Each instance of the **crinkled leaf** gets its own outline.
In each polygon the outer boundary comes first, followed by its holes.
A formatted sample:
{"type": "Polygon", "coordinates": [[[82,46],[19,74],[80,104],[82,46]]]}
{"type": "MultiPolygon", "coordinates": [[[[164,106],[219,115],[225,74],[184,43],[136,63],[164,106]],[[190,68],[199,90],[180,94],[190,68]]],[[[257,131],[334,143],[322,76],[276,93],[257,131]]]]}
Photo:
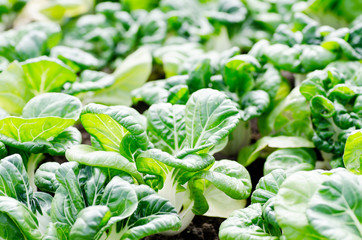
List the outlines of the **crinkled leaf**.
{"type": "Polygon", "coordinates": [[[234,211],[230,217],[221,224],[220,229],[219,236],[221,240],[277,240],[278,238],[270,235],[260,226],[258,224],[262,219],[262,208],[260,204],[256,203],[257,204],[253,204],[246,208],[234,211]]]}
{"type": "Polygon", "coordinates": [[[318,233],[329,239],[357,239],[362,238],[362,200],[362,177],[355,175],[346,171],[332,174],[329,179],[323,182],[314,195],[310,198],[308,209],[306,210],[306,214],[310,223],[318,233]]]}
{"type": "Polygon", "coordinates": [[[281,169],[276,169],[263,177],[260,179],[251,197],[251,202],[254,203],[261,203],[263,206],[270,198],[275,197],[278,192],[281,185],[287,177],[285,171],[281,169]]]}
{"type": "Polygon", "coordinates": [[[269,173],[276,169],[282,169],[288,172],[304,171],[313,170],[315,167],[316,158],[315,153],[311,150],[299,148],[292,148],[288,149],[280,149],[275,151],[268,156],[265,162],[264,167],[264,175],[269,173]]]}

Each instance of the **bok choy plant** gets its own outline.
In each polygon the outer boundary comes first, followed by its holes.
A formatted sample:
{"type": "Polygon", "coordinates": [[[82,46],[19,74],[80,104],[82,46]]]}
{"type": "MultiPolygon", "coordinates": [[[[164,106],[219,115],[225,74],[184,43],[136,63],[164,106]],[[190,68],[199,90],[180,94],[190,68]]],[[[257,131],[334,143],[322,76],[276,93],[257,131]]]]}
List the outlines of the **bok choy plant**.
{"type": "Polygon", "coordinates": [[[51,239],[65,240],[73,239],[140,239],[146,236],[167,230],[176,230],[182,225],[174,207],[166,200],[157,195],[152,189],[147,186],[134,185],[131,180],[119,172],[79,165],[77,162],[65,163],[61,165],[55,162],[49,162],[40,166],[35,175],[36,183],[44,192],[34,192],[30,186],[27,174],[20,155],[15,154],[0,160],[0,199],[1,225],[0,236],[4,239],[30,239],[34,240],[51,239]]]}
{"type": "Polygon", "coordinates": [[[156,192],[149,187],[144,185],[135,185],[132,180],[119,171],[113,171],[81,165],[75,162],[61,164],[55,163],[45,163],[36,177],[37,181],[47,188],[56,189],[50,213],[51,219],[46,235],[48,239],[95,239],[99,240],[128,239],[132,239],[136,240],[154,234],[168,230],[176,230],[182,225],[175,209],[170,202],[156,194],[156,192]]]}
{"type": "Polygon", "coordinates": [[[360,191],[355,191],[361,188],[361,176],[351,173],[345,169],[340,168],[330,171],[315,170],[311,171],[299,171],[292,174],[288,174],[284,171],[280,169],[275,170],[265,176],[260,180],[252,197],[252,205],[244,209],[237,210],[225,221],[221,224],[219,236],[223,240],[233,239],[234,240],[251,238],[256,239],[330,239],[359,239],[362,235],[361,229],[362,221],[360,214],[362,195],[360,191]]]}
{"type": "MultiPolygon", "coordinates": [[[[202,89],[192,94],[186,105],[172,105],[168,103],[153,104],[147,112],[145,117],[139,114],[135,110],[122,106],[107,107],[100,105],[90,104],[83,109],[80,119],[84,127],[92,137],[92,146],[83,145],[73,146],[66,152],[66,156],[69,161],[75,161],[87,165],[117,169],[127,173],[139,182],[144,181],[161,195],[174,204],[183,222],[180,232],[190,223],[195,214],[202,215],[227,217],[232,210],[245,206],[245,199],[249,196],[251,189],[250,176],[246,169],[241,165],[234,161],[227,160],[215,161],[212,155],[223,148],[227,143],[228,136],[240,119],[238,110],[234,102],[228,99],[226,95],[216,90],[208,89],[202,89]]],[[[167,234],[174,234],[178,233],[173,231],[167,234]]]]}
{"type": "Polygon", "coordinates": [[[329,66],[324,70],[316,71],[309,74],[306,81],[303,82],[300,88],[300,91],[310,104],[311,113],[314,130],[313,140],[317,148],[324,153],[325,160],[330,161],[331,167],[336,167],[343,166],[343,162],[342,157],[345,146],[346,139],[351,132],[362,127],[362,117],[360,113],[361,99],[361,73],[360,68],[361,64],[358,62],[337,62],[329,66]]]}

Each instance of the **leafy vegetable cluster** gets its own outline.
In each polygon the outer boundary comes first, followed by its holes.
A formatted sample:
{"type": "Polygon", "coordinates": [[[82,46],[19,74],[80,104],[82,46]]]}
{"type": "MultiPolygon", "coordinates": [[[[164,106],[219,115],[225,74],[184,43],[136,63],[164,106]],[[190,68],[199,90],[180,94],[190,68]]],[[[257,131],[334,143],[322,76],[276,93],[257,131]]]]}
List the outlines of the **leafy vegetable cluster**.
{"type": "Polygon", "coordinates": [[[362,239],[362,17],[361,0],[298,0],[282,1],[260,0],[125,0],[115,1],[87,0],[0,0],[0,239],[25,239],[54,240],[93,239],[97,240],[138,239],[157,234],[173,236],[187,229],[196,215],[225,218],[218,235],[221,240],[270,239],[362,239]]]}

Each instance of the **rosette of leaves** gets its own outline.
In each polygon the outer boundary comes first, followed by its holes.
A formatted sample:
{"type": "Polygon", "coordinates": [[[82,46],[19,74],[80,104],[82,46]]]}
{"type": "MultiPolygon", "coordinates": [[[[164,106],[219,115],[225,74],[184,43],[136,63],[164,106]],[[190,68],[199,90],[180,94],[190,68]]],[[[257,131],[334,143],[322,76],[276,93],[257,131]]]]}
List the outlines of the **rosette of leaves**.
{"type": "Polygon", "coordinates": [[[276,30],[270,42],[264,40],[256,44],[251,51],[260,61],[267,61],[274,65],[276,68],[296,73],[307,73],[318,69],[322,69],[332,62],[339,59],[358,60],[362,58],[360,47],[358,43],[360,40],[361,24],[354,25],[349,28],[335,29],[328,26],[322,26],[317,22],[300,13],[294,15],[293,23],[291,27],[285,24],[280,25],[276,30]]]}
{"type": "Polygon", "coordinates": [[[361,218],[359,212],[361,208],[361,200],[362,196],[359,190],[361,187],[361,176],[353,174],[344,169],[336,169],[328,172],[317,170],[307,172],[301,171],[287,177],[281,185],[276,197],[274,205],[275,215],[277,221],[286,239],[356,239],[361,238],[361,218]]]}
{"type": "Polygon", "coordinates": [[[239,121],[239,115],[235,104],[222,93],[211,89],[203,89],[192,94],[186,105],[172,105],[168,103],[154,104],[148,111],[145,118],[134,110],[126,107],[108,107],[92,104],[85,107],[82,112],[80,119],[85,129],[91,134],[93,147],[82,145],[72,147],[67,151],[66,156],[69,161],[76,161],[88,165],[117,169],[127,173],[139,182],[144,181],[162,196],[169,199],[179,213],[183,222],[182,230],[187,227],[195,214],[205,214],[211,216],[227,216],[233,210],[245,206],[245,199],[249,196],[251,188],[250,176],[244,167],[237,163],[229,160],[215,161],[212,154],[220,150],[226,145],[229,134],[239,121]],[[224,208],[227,201],[228,210],[224,208]],[[144,179],[140,173],[144,174],[144,179]]]}
{"type": "Polygon", "coordinates": [[[332,157],[325,154],[326,160],[332,159],[330,163],[332,167],[343,166],[342,157],[347,137],[353,130],[362,128],[362,120],[359,108],[361,99],[361,94],[360,90],[361,86],[360,80],[361,76],[361,71],[355,69],[356,65],[360,67],[360,63],[351,62],[348,64],[342,64],[338,66],[348,68],[344,70],[337,70],[338,64],[321,71],[316,71],[308,75],[308,79],[301,84],[300,91],[309,102],[312,115],[312,119],[314,130],[313,140],[317,148],[324,153],[329,153],[332,157]]]}
{"type": "Polygon", "coordinates": [[[102,168],[97,168],[81,165],[75,162],[61,164],[55,163],[47,163],[41,166],[36,174],[37,185],[46,191],[54,192],[54,198],[50,212],[51,222],[50,222],[44,239],[140,239],[144,237],[168,230],[176,230],[180,227],[181,223],[176,211],[170,202],[156,194],[156,192],[149,187],[144,185],[134,185],[132,179],[126,176],[119,171],[102,168]]]}
{"type": "Polygon", "coordinates": [[[239,1],[226,1],[222,0],[206,2],[202,2],[189,0],[185,2],[178,2],[167,0],[160,1],[160,9],[166,14],[168,29],[169,33],[189,39],[193,41],[205,42],[211,38],[209,37],[219,35],[223,27],[229,30],[225,33],[232,33],[231,30],[233,26],[241,23],[245,18],[247,12],[245,6],[239,1]]]}
{"type": "Polygon", "coordinates": [[[150,12],[144,10],[140,10],[129,12],[125,11],[119,3],[106,2],[98,4],[95,8],[95,14],[84,15],[77,19],[65,25],[65,36],[62,42],[63,45],[74,48],[78,48],[91,54],[98,60],[98,69],[105,66],[118,57],[122,58],[142,45],[158,45],[162,43],[166,36],[167,27],[161,11],[156,9],[150,12]]]}
{"type": "Polygon", "coordinates": [[[178,75],[167,79],[147,83],[142,87],[133,91],[133,102],[143,101],[149,104],[164,102],[168,102],[172,104],[185,104],[191,94],[199,89],[206,88],[213,88],[223,92],[231,99],[238,104],[239,113],[243,121],[229,138],[236,141],[231,141],[228,147],[229,149],[227,154],[234,154],[238,152],[240,148],[250,142],[250,125],[248,121],[254,118],[260,117],[265,113],[269,111],[285,97],[289,91],[289,85],[286,80],[282,77],[279,71],[269,64],[262,67],[258,61],[252,55],[236,55],[235,49],[231,49],[220,54],[218,58],[206,57],[197,60],[195,64],[190,64],[189,70],[187,75],[178,75]]]}
{"type": "Polygon", "coordinates": [[[251,198],[252,203],[249,207],[235,211],[228,219],[221,224],[219,235],[221,240],[230,239],[313,239],[356,239],[361,237],[361,232],[362,220],[359,214],[362,196],[359,190],[361,187],[361,176],[352,174],[345,169],[337,169],[330,171],[312,170],[314,171],[299,171],[293,174],[289,174],[282,170],[278,169],[261,178],[251,198]]]}

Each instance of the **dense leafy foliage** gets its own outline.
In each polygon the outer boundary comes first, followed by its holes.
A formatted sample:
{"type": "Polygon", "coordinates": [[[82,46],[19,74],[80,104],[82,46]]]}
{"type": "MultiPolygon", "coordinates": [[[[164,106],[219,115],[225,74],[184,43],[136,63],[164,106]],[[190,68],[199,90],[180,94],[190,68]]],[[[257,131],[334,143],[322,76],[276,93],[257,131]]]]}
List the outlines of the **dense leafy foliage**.
{"type": "Polygon", "coordinates": [[[220,226],[219,238],[223,240],[244,239],[362,239],[361,203],[362,143],[362,0],[295,0],[283,1],[261,0],[70,0],[0,0],[0,239],[100,239],[140,239],[153,234],[175,235],[187,228],[195,215],[227,218],[220,226]]]}

